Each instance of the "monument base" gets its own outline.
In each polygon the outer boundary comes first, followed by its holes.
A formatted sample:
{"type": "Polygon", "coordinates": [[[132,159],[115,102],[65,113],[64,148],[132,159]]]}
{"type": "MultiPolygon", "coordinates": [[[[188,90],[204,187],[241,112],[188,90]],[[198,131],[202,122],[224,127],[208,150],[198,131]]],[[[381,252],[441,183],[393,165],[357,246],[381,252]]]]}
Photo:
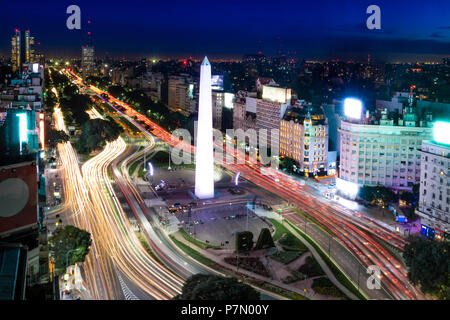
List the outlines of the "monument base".
{"type": "Polygon", "coordinates": [[[220,197],[220,192],[219,192],[216,190],[214,190],[214,197],[205,199],[201,199],[196,196],[194,190],[188,190],[188,194],[196,201],[204,201],[214,199],[216,199],[220,197]]]}

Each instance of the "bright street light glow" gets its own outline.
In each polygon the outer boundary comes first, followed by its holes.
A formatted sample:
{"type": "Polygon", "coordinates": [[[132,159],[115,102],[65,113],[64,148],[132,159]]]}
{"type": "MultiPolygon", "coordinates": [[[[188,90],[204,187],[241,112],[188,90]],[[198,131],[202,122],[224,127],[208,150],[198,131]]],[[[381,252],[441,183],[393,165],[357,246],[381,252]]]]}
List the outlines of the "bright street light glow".
{"type": "Polygon", "coordinates": [[[15,115],[19,117],[19,136],[20,150],[22,150],[22,144],[23,142],[27,142],[27,117],[26,113],[20,113],[20,114],[15,115]]]}
{"type": "Polygon", "coordinates": [[[362,108],[362,104],[361,100],[353,98],[346,98],[344,101],[344,113],[347,117],[355,119],[359,119],[361,118],[362,108]]]}
{"type": "Polygon", "coordinates": [[[149,171],[149,175],[152,176],[154,175],[154,170],[153,166],[151,162],[148,162],[149,171]]]}
{"type": "Polygon", "coordinates": [[[336,188],[342,192],[344,194],[348,195],[349,197],[354,199],[358,193],[359,189],[359,188],[358,184],[338,178],[336,180],[336,188]]]}
{"type": "Polygon", "coordinates": [[[450,122],[441,121],[437,121],[434,123],[433,132],[434,140],[439,143],[446,144],[450,144],[450,122]]]}

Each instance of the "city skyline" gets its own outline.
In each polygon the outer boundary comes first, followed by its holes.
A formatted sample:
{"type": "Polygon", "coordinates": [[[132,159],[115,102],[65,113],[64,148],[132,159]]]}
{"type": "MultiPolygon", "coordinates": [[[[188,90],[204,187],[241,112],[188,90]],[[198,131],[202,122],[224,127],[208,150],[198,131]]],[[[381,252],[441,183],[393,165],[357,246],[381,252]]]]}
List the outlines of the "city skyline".
{"type": "Polygon", "coordinates": [[[271,304],[251,304],[248,300],[450,300],[450,137],[450,3],[388,0],[305,1],[145,2],[109,3],[105,1],[51,2],[22,0],[18,5],[10,2],[0,5],[6,27],[0,28],[0,256],[0,300],[172,300],[178,307],[164,307],[165,317],[229,315],[230,307],[239,307],[241,316],[281,315],[271,304]],[[205,300],[238,301],[221,307],[197,307],[205,300]]]}
{"type": "Polygon", "coordinates": [[[374,59],[389,61],[425,60],[438,61],[450,50],[450,28],[448,24],[450,4],[432,0],[425,8],[417,1],[398,1],[394,4],[388,1],[381,1],[377,3],[381,11],[381,30],[369,30],[366,26],[366,8],[373,3],[369,1],[341,1],[337,3],[327,1],[315,4],[306,4],[298,2],[288,2],[277,4],[263,1],[240,4],[229,2],[219,6],[202,2],[186,3],[176,1],[169,4],[158,4],[134,2],[125,7],[100,1],[93,3],[81,0],[77,4],[81,10],[81,30],[67,30],[66,25],[68,3],[45,4],[27,1],[20,8],[7,3],[3,6],[8,13],[3,22],[6,27],[0,31],[0,54],[9,56],[8,40],[15,29],[30,29],[36,37],[36,49],[48,55],[59,56],[78,56],[82,45],[87,44],[88,20],[92,22],[88,30],[92,32],[92,41],[99,57],[108,54],[113,57],[130,57],[149,56],[174,58],[192,56],[198,59],[207,54],[211,58],[237,58],[247,53],[258,52],[271,56],[284,52],[297,58],[316,59],[338,58],[343,59],[359,59],[371,54],[374,59]],[[141,8],[136,12],[135,7],[141,8]]]}

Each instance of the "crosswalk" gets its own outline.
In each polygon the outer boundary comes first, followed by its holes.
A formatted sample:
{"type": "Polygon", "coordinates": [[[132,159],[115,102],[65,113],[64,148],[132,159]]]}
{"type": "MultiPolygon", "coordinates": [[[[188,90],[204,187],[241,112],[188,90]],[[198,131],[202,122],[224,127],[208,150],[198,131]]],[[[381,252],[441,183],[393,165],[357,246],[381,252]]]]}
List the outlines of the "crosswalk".
{"type": "Polygon", "coordinates": [[[135,296],[125,283],[120,275],[118,275],[119,281],[126,300],[140,300],[139,298],[135,296]]]}

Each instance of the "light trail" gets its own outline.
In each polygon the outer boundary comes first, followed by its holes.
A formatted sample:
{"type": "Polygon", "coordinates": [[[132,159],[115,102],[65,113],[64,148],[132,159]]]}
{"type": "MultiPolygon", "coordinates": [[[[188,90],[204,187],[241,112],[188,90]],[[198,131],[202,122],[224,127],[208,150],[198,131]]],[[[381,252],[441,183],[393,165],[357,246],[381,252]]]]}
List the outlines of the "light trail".
{"type": "MultiPolygon", "coordinates": [[[[116,268],[134,284],[151,298],[156,299],[168,299],[181,292],[183,280],[161,265],[144,249],[129,223],[123,210],[114,193],[108,174],[107,168],[114,159],[125,151],[126,145],[122,138],[107,144],[102,152],[85,163],[80,171],[77,156],[70,142],[58,144],[58,148],[64,171],[64,187],[67,204],[72,210],[83,213],[76,216],[72,215],[73,224],[80,228],[87,230],[91,233],[93,243],[91,251],[83,265],[87,287],[93,299],[121,299],[123,295],[122,288],[116,272],[116,268]]],[[[60,108],[56,107],[54,112],[56,128],[67,132],[60,108]]],[[[91,117],[98,117],[95,111],[90,111],[91,117]]]]}
{"type": "MultiPolygon", "coordinates": [[[[248,157],[239,152],[234,152],[235,159],[245,164],[222,164],[224,168],[234,173],[241,172],[241,176],[255,184],[281,197],[290,201],[327,228],[332,231],[343,244],[368,267],[370,265],[377,265],[383,272],[382,283],[397,299],[426,299],[425,295],[408,281],[407,272],[400,262],[382,247],[375,239],[382,240],[395,247],[402,248],[406,241],[382,226],[368,219],[357,221],[345,213],[347,209],[338,204],[330,205],[316,197],[297,181],[278,171],[271,172],[271,176],[260,174],[263,167],[258,164],[248,164],[248,157]]],[[[130,117],[135,117],[140,122],[144,123],[149,127],[151,132],[161,140],[193,154],[196,151],[194,147],[185,143],[179,143],[178,139],[143,115],[139,113],[125,103],[94,86],[90,85],[89,89],[101,96],[106,94],[110,102],[116,104],[120,109],[115,110],[130,117]]],[[[80,84],[83,80],[74,73],[69,72],[80,84]]],[[[292,220],[292,215],[286,218],[292,220]]]]}

